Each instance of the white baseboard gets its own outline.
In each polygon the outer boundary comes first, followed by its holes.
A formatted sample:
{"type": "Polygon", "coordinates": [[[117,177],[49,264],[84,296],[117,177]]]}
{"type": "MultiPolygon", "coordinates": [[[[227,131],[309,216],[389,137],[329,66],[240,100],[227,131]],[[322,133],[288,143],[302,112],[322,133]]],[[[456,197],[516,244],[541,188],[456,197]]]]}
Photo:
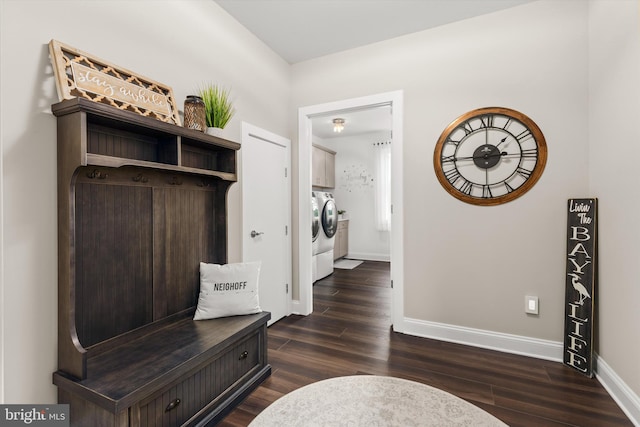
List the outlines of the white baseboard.
{"type": "Polygon", "coordinates": [[[300,300],[291,300],[290,303],[290,314],[301,314],[301,309],[300,311],[301,305],[300,300]]]}
{"type": "Polygon", "coordinates": [[[554,361],[562,362],[563,343],[552,341],[495,332],[471,328],[413,319],[405,318],[402,332],[408,334],[478,347],[554,361]]]}
{"type": "Polygon", "coordinates": [[[290,305],[290,311],[289,315],[293,314],[306,316],[310,314],[312,314],[306,310],[300,300],[291,300],[290,305]]]}
{"type": "Polygon", "coordinates": [[[611,368],[599,355],[596,355],[596,376],[599,381],[628,417],[635,426],[640,426],[640,397],[632,391],[622,379],[611,368]]]}
{"type": "Polygon", "coordinates": [[[346,258],[358,260],[369,261],[377,261],[390,262],[390,254],[363,253],[359,253],[349,252],[346,257],[346,258]]]}

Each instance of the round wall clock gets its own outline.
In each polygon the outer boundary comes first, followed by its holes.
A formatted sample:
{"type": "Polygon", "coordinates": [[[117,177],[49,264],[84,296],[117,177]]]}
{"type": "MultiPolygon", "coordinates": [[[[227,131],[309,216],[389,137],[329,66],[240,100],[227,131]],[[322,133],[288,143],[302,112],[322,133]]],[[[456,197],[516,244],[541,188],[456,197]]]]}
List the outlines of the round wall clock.
{"type": "Polygon", "coordinates": [[[487,107],[471,111],[457,118],[442,133],[436,145],[434,153],[434,167],[438,180],[447,192],[462,201],[477,205],[495,205],[509,202],[523,195],[538,181],[545,167],[547,156],[547,148],[545,139],[540,129],[529,117],[515,110],[499,107],[487,107]]]}

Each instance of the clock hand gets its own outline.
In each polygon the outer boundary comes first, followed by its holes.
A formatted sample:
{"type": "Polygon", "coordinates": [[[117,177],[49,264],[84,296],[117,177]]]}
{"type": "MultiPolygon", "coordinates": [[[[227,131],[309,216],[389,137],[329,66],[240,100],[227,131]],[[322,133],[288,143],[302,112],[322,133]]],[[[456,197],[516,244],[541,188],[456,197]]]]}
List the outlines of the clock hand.
{"type": "Polygon", "coordinates": [[[495,157],[500,156],[506,156],[509,154],[506,152],[502,152],[498,154],[485,155],[475,156],[455,157],[454,156],[453,161],[468,160],[483,159],[495,157]]]}
{"type": "Polygon", "coordinates": [[[507,154],[506,152],[503,152],[503,157],[508,158],[521,158],[522,156],[521,154],[517,153],[511,153],[507,154]]]}
{"type": "Polygon", "coordinates": [[[470,157],[475,160],[476,159],[487,159],[495,157],[500,157],[507,156],[508,153],[503,151],[503,152],[495,154],[475,156],[470,157]]]}
{"type": "Polygon", "coordinates": [[[467,156],[465,157],[455,157],[454,156],[453,161],[468,160],[472,160],[476,158],[473,156],[467,156]]]}
{"type": "Polygon", "coordinates": [[[496,146],[496,147],[500,146],[500,144],[504,143],[508,137],[506,135],[505,137],[500,140],[500,141],[496,146]]]}

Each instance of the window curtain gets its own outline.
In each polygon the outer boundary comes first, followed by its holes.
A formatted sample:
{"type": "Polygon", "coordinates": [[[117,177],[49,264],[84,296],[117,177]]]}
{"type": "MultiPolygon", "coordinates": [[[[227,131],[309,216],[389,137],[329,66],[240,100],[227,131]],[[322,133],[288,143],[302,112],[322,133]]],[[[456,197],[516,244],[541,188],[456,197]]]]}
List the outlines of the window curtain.
{"type": "Polygon", "coordinates": [[[375,208],[374,217],[377,230],[382,231],[389,231],[391,227],[391,141],[373,144],[375,164],[375,208]]]}

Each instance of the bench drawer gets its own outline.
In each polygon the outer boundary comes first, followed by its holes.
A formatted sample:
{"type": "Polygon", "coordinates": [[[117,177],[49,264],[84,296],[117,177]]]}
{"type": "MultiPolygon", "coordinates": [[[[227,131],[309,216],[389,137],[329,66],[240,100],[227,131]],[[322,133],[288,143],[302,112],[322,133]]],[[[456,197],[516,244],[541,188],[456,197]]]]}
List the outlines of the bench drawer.
{"type": "Polygon", "coordinates": [[[139,411],[140,426],[147,427],[167,427],[179,426],[188,421],[195,421],[206,413],[198,414],[213,402],[224,398],[234,390],[239,384],[239,380],[249,373],[260,367],[260,334],[256,333],[247,337],[211,361],[206,363],[184,379],[141,401],[139,411]]]}

